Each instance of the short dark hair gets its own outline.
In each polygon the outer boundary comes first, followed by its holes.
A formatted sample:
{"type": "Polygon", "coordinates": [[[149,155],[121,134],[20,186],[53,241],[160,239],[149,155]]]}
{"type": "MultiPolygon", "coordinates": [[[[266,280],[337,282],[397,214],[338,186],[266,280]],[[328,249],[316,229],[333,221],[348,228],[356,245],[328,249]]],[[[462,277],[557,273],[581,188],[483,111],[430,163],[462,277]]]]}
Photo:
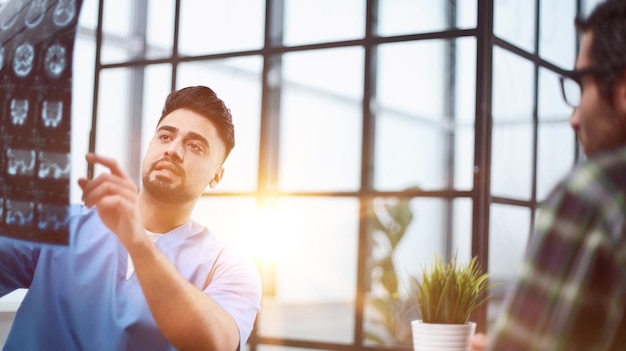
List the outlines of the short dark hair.
{"type": "Polygon", "coordinates": [[[575,21],[577,29],[581,32],[593,32],[593,41],[590,48],[589,57],[592,64],[597,66],[611,68],[606,70],[606,73],[596,75],[601,94],[606,98],[610,98],[612,96],[615,84],[619,79],[626,65],[626,1],[622,0],[606,0],[596,6],[587,18],[578,17],[575,21]]]}
{"type": "Polygon", "coordinates": [[[234,134],[234,124],[233,126],[231,111],[212,89],[205,86],[189,86],[170,93],[167,98],[157,125],[159,125],[164,118],[172,112],[179,109],[187,109],[192,111],[205,117],[212,122],[216,129],[225,146],[225,150],[224,161],[228,156],[235,145],[234,134]]]}

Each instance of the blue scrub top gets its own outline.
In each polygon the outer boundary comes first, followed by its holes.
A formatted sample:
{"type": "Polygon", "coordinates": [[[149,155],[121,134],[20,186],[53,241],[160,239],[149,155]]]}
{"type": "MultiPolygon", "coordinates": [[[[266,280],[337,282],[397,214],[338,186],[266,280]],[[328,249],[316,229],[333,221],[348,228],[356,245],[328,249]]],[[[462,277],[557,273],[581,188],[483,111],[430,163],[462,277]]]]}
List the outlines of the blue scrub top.
{"type": "MultiPolygon", "coordinates": [[[[73,206],[71,212],[70,246],[42,245],[0,237],[0,297],[18,288],[29,288],[17,313],[4,350],[175,350],[158,329],[147,305],[141,288],[134,274],[127,280],[128,254],[115,235],[103,225],[96,211],[82,206],[73,206]]],[[[239,328],[241,345],[245,344],[260,306],[261,284],[258,270],[252,261],[218,242],[207,229],[192,220],[157,239],[156,244],[185,278],[213,299],[234,318],[239,328]]]]}

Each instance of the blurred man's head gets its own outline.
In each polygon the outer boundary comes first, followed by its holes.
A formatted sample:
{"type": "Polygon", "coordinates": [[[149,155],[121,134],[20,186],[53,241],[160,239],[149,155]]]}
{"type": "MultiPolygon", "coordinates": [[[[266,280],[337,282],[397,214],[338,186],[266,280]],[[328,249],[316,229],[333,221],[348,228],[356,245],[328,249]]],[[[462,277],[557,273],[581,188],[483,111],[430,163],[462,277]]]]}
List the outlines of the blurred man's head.
{"type": "Polygon", "coordinates": [[[622,146],[626,144],[626,1],[620,0],[609,0],[598,5],[587,19],[577,19],[576,23],[582,34],[582,44],[574,72],[569,76],[580,85],[580,100],[574,103],[576,107],[571,117],[570,123],[576,132],[586,155],[590,156],[622,146]]]}

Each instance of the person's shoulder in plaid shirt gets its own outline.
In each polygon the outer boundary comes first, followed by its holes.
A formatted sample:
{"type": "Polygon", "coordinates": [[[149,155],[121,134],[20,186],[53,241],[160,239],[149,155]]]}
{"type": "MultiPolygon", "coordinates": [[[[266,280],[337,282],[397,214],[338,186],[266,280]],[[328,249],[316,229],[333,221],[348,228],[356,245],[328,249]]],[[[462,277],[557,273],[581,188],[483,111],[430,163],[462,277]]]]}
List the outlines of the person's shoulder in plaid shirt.
{"type": "Polygon", "coordinates": [[[626,346],[626,326],[623,319],[626,303],[626,238],[625,233],[626,195],[626,147],[614,152],[601,155],[578,167],[558,186],[545,203],[538,216],[535,233],[528,249],[527,259],[522,269],[513,293],[507,302],[506,312],[498,321],[494,335],[492,350],[623,350],[626,346]]]}
{"type": "Polygon", "coordinates": [[[626,0],[605,0],[597,5],[586,19],[576,18],[576,25],[583,38],[575,69],[560,77],[561,89],[565,102],[573,108],[570,123],[588,160],[574,169],[555,189],[542,206],[523,266],[493,333],[486,340],[483,334],[473,337],[472,350],[512,351],[523,350],[577,351],[626,350],[626,246],[625,242],[626,190],[626,0]]]}

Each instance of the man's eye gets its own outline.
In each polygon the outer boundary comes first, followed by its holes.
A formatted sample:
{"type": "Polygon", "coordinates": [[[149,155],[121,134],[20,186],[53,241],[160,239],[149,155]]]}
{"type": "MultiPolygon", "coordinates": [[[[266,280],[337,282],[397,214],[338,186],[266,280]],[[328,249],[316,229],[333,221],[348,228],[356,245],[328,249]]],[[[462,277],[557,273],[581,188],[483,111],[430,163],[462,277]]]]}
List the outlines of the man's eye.
{"type": "Polygon", "coordinates": [[[197,151],[202,151],[203,149],[201,145],[196,143],[189,143],[189,147],[194,150],[197,151]]]}
{"type": "Polygon", "coordinates": [[[171,139],[169,135],[165,134],[163,134],[159,136],[159,139],[165,141],[169,140],[171,139]]]}

